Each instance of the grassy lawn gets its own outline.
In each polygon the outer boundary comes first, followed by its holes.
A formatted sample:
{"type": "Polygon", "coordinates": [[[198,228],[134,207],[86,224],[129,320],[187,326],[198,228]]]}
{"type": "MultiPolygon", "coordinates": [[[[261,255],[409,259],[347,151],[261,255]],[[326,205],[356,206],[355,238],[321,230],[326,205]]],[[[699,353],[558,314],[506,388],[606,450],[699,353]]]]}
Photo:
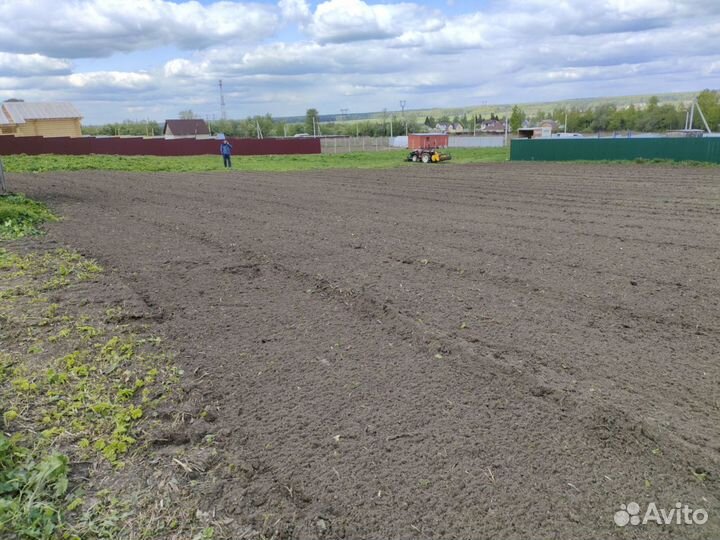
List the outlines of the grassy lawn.
{"type": "MultiPolygon", "coordinates": [[[[96,155],[82,156],[50,155],[31,156],[25,155],[13,155],[1,157],[7,172],[15,173],[26,172],[67,171],[90,169],[147,172],[203,172],[224,170],[221,156],[214,155],[173,157],[96,155]]],[[[407,151],[403,149],[375,152],[363,152],[332,154],[254,156],[233,156],[234,169],[241,171],[282,171],[360,168],[393,168],[407,166],[417,167],[422,165],[405,162],[407,151]]],[[[503,162],[509,158],[509,150],[504,148],[480,148],[478,149],[452,149],[453,163],[503,162]]]]}

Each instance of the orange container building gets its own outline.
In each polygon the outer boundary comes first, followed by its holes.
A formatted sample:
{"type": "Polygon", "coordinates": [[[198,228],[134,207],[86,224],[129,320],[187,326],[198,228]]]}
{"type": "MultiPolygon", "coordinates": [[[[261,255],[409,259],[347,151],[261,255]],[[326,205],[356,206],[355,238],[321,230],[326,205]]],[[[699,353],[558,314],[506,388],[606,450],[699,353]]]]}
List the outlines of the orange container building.
{"type": "Polygon", "coordinates": [[[423,149],[446,148],[448,145],[448,134],[444,133],[423,133],[419,134],[408,134],[408,149],[423,149]]]}

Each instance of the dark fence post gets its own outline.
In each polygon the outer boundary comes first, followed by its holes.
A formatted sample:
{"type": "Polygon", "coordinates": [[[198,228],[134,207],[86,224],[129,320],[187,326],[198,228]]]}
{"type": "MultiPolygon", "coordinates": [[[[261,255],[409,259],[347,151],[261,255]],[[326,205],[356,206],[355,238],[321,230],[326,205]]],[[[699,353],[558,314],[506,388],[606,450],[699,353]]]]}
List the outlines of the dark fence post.
{"type": "Polygon", "coordinates": [[[2,162],[0,159],[0,195],[5,194],[7,191],[7,187],[5,178],[4,167],[2,162]]]}

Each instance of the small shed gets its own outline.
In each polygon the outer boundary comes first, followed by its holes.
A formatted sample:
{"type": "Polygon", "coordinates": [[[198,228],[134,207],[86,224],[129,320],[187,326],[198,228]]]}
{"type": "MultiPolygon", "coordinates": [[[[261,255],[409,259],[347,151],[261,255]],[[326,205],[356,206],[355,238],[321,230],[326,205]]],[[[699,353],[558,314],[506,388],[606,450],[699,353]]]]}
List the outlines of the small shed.
{"type": "Polygon", "coordinates": [[[551,137],[552,133],[552,129],[549,127],[536,126],[534,127],[524,127],[518,129],[518,136],[521,138],[525,138],[529,139],[536,138],[546,138],[551,137]]]}
{"type": "Polygon", "coordinates": [[[444,148],[448,147],[449,137],[447,133],[416,133],[414,134],[409,134],[408,139],[408,149],[423,149],[444,148]]]}
{"type": "Polygon", "coordinates": [[[210,131],[206,122],[201,119],[173,119],[166,120],[163,131],[163,135],[167,138],[208,138],[210,135],[210,131]]]}

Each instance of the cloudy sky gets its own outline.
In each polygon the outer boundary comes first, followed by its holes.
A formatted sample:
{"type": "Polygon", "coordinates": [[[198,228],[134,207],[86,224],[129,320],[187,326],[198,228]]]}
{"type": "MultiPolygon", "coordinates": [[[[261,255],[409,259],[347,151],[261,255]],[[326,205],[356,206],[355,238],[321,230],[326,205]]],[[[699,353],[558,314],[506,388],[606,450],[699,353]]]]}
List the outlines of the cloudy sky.
{"type": "Polygon", "coordinates": [[[188,108],[206,118],[220,117],[218,80],[223,79],[228,115],[234,118],[270,113],[274,116],[301,115],[311,106],[323,113],[399,110],[402,99],[410,109],[529,102],[586,97],[642,94],[720,88],[720,0],[419,0],[412,2],[349,0],[172,1],[168,0],[0,0],[0,100],[16,97],[31,101],[71,101],[84,113],[86,125],[134,119],[165,120],[188,108]]]}

